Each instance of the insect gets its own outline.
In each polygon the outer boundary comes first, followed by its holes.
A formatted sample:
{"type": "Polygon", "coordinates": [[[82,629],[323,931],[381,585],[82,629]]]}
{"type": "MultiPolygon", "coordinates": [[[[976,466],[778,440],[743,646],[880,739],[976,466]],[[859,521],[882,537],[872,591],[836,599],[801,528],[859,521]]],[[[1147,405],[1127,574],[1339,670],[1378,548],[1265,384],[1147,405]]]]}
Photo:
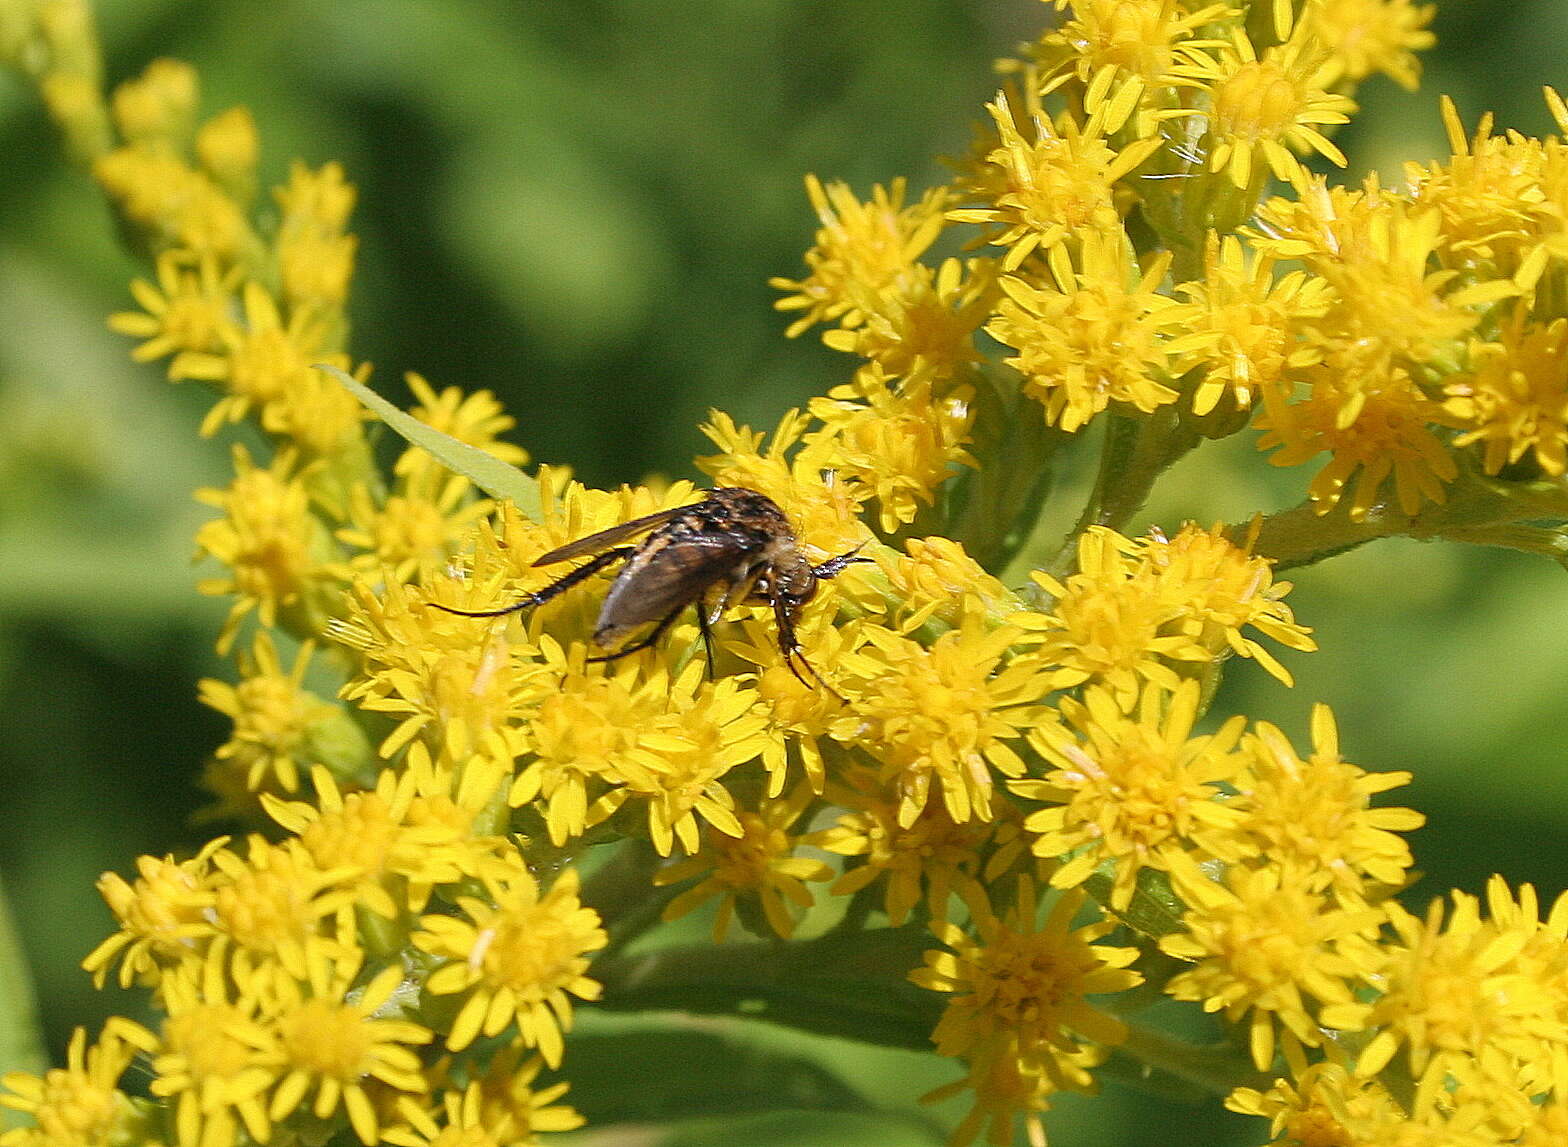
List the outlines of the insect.
{"type": "Polygon", "coordinates": [[[810,685],[802,671],[833,692],[806,660],[795,629],[803,608],[814,596],[821,581],[837,577],[848,565],[872,560],[857,556],[860,547],[814,565],[802,554],[788,518],[774,501],[762,494],[739,486],[709,489],[702,501],[640,517],[569,543],[541,556],[533,565],[540,567],[591,555],[591,559],[554,582],[501,609],[471,611],[430,603],[447,612],[472,617],[494,617],[541,605],[618,562],[625,562],[614,580],[598,614],[593,641],[598,648],[609,648],[650,622],[654,627],[639,639],[588,661],[609,662],[652,646],[686,607],[694,605],[711,672],[713,657],[711,629],[729,605],[746,600],[765,602],[772,608],[784,661],[798,681],[810,685]],[[634,544],[625,544],[642,534],[649,535],[634,544]]]}

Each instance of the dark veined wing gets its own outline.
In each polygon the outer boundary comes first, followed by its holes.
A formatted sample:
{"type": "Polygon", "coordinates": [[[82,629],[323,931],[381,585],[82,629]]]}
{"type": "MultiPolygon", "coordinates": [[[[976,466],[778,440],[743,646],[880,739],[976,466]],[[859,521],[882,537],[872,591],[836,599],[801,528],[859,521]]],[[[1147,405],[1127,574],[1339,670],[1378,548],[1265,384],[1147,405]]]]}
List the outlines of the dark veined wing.
{"type": "Polygon", "coordinates": [[[682,531],[677,525],[677,534],[663,535],[640,549],[618,575],[602,605],[596,639],[602,644],[644,623],[661,621],[672,612],[702,600],[709,589],[718,585],[730,586],[746,580],[755,564],[757,549],[743,536],[682,531]]]}
{"type": "Polygon", "coordinates": [[[533,563],[534,567],[545,566],[600,551],[652,529],[691,509],[693,504],[663,510],[631,520],[576,540],[543,555],[533,563]]]}

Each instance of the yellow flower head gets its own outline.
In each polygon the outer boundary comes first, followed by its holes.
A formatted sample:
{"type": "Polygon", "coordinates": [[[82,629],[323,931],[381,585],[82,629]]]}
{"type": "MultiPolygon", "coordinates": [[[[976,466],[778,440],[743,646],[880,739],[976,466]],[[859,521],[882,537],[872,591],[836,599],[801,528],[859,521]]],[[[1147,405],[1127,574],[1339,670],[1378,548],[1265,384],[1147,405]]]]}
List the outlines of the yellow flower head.
{"type": "Polygon", "coordinates": [[[198,257],[211,257],[224,267],[233,265],[257,247],[256,239],[240,207],[206,175],[192,168],[181,158],[157,146],[131,145],[101,155],[92,168],[96,180],[129,222],[155,251],[173,248],[188,250],[198,257]]]}
{"type": "Polygon", "coordinates": [[[777,310],[804,312],[786,331],[791,338],[819,322],[836,322],[845,329],[854,329],[866,321],[862,303],[890,291],[898,293],[924,272],[917,260],[942,231],[946,193],[942,188],[928,193],[918,204],[904,206],[905,180],[896,180],[889,188],[875,187],[870,202],[859,201],[845,183],[822,184],[813,174],[806,179],[807,193],[822,225],[805,260],[811,273],[803,280],[771,279],[770,286],[795,293],[775,302],[777,310]]]}
{"type": "Polygon", "coordinates": [[[1378,909],[1344,907],[1290,880],[1278,868],[1232,866],[1222,886],[1213,882],[1194,865],[1180,869],[1175,886],[1190,906],[1183,918],[1186,930],[1161,937],[1160,946],[1166,953],[1196,965],[1169,980],[1165,991],[1178,1000],[1201,1001],[1206,1011],[1223,1011],[1227,1020],[1238,1024],[1250,1015],[1250,1046],[1255,1067],[1265,1071],[1274,1059],[1278,1025],[1283,1027],[1296,1046],[1317,1047],[1321,1041],[1320,1019],[1309,1000],[1325,1005],[1350,1005],[1355,989],[1380,971],[1380,958],[1374,940],[1382,917],[1378,909]]]}
{"type": "Polygon", "coordinates": [[[118,1082],[138,1052],[149,1052],[157,1045],[151,1034],[132,1022],[114,1017],[106,1025],[97,1043],[88,1048],[85,1030],[77,1028],[71,1038],[65,1067],[52,1069],[40,1076],[14,1071],[1,1077],[0,1106],[29,1115],[34,1125],[0,1132],[0,1147],[108,1147],[125,1142],[147,1142],[150,1131],[128,1097],[118,1089],[118,1082]]]}
{"type": "Polygon", "coordinates": [[[1142,274],[1119,228],[1109,234],[1091,230],[1084,234],[1076,267],[1063,246],[1053,248],[1049,259],[1052,282],[1037,285],[1014,275],[1001,280],[1006,297],[986,331],[1017,354],[1004,360],[1024,376],[1024,390],[1044,406],[1047,422],[1069,432],[1076,431],[1113,402],[1124,403],[1146,413],[1177,400],[1178,393],[1169,386],[1167,331],[1178,319],[1175,300],[1155,290],[1167,271],[1169,254],[1154,257],[1142,274]]]}
{"type": "MultiPolygon", "coordinates": [[[[311,771],[317,800],[286,802],[268,797],[263,801],[274,820],[293,834],[320,869],[344,874],[341,885],[352,890],[356,903],[386,919],[395,920],[403,909],[418,910],[425,906],[433,887],[480,874],[493,849],[488,841],[471,840],[467,825],[429,814],[432,804],[442,808],[450,799],[451,777],[444,771],[410,768],[398,775],[390,770],[380,773],[374,791],[342,793],[328,771],[319,767],[311,771]]],[[[483,805],[501,784],[502,772],[492,765],[488,780],[468,795],[469,806],[483,805]]],[[[470,767],[476,772],[488,761],[473,757],[470,767]]],[[[469,807],[467,820],[471,823],[477,808],[469,807]]]]}
{"type": "Polygon", "coordinates": [[[578,871],[566,868],[542,897],[537,882],[519,861],[508,879],[488,884],[489,898],[463,897],[457,901],[464,917],[425,915],[413,942],[434,956],[448,960],[431,975],[426,990],[438,995],[463,993],[465,997],[446,1042],[453,1052],[467,1048],[478,1036],[495,1036],[515,1022],[522,1045],[537,1049],[551,1068],[560,1065],[563,1050],[562,1033],[571,1027],[571,995],[587,1001],[599,997],[600,985],[585,975],[590,954],[608,942],[597,913],[578,902],[578,871]]]}
{"type": "Polygon", "coordinates": [[[1395,1138],[1406,1121],[1404,1112],[1378,1081],[1359,1079],[1338,1063],[1318,1063],[1305,1068],[1294,1081],[1279,1079],[1267,1091],[1239,1087],[1225,1099],[1228,1109],[1270,1120],[1274,1147],[1311,1147],[1339,1145],[1346,1147],[1371,1147],[1405,1141],[1395,1138]]]}
{"type": "Polygon", "coordinates": [[[197,492],[197,499],[224,512],[224,516],[205,523],[196,533],[197,556],[210,556],[228,568],[227,576],[203,580],[197,587],[203,594],[236,596],[219,639],[219,652],[226,652],[246,614],[255,611],[264,626],[273,627],[285,613],[306,632],[318,632],[323,626],[329,603],[335,601],[334,581],[325,561],[330,540],[312,510],[308,490],[291,454],[283,451],[268,468],[258,468],[242,446],[234,447],[235,480],[226,490],[204,489],[197,492]]]}
{"type": "Polygon", "coordinates": [[[1114,1046],[1126,1037],[1123,1023],[1092,1006],[1085,997],[1124,991],[1143,981],[1140,973],[1127,970],[1139,951],[1095,943],[1116,927],[1105,918],[1075,929],[1072,921],[1086,900],[1081,893],[1067,893],[1054,899],[1044,921],[1040,921],[1033,882],[1020,879],[1016,901],[1002,917],[985,912],[975,920],[973,937],[952,923],[935,922],[932,930],[949,950],[927,951],[924,966],[909,975],[921,987],[953,994],[932,1036],[939,1054],[963,1058],[974,1068],[988,1068],[999,1061],[1012,1064],[1024,1074],[1043,1074],[1052,1090],[1088,1088],[1090,1081],[1079,1056],[1092,1045],[1114,1046]]]}
{"type": "Polygon", "coordinates": [[[1020,612],[1014,623],[1036,633],[1037,647],[1029,656],[1057,669],[1055,684],[1062,687],[1088,681],[1105,686],[1129,708],[1146,681],[1174,691],[1181,679],[1169,662],[1204,663],[1214,655],[1178,622],[1182,606],[1163,597],[1147,561],[1138,559],[1138,544],[1109,530],[1094,527],[1078,539],[1078,572],[1061,582],[1038,570],[1030,576],[1052,600],[1047,613],[1020,612]]]}
{"type": "Polygon", "coordinates": [[[914,823],[929,799],[940,799],[954,821],[991,820],[995,771],[1012,778],[1023,775],[1025,765],[1011,746],[1039,716],[1038,701],[1050,687],[1037,662],[1007,661],[1008,650],[1023,634],[1010,626],[988,629],[976,609],[959,628],[945,633],[927,646],[875,626],[865,630],[866,644],[839,660],[853,708],[853,742],[878,762],[882,779],[899,797],[898,821],[904,828],[914,823]]]}
{"type": "Polygon", "coordinates": [[[914,376],[946,381],[982,357],[974,342],[974,334],[991,313],[996,294],[996,280],[992,260],[948,258],[934,271],[921,264],[902,280],[899,290],[888,289],[877,295],[856,287],[862,321],[858,326],[825,332],[823,341],[828,347],[867,358],[892,376],[914,376]]]}
{"type": "MultiPolygon", "coordinates": [[[[723,942],[738,904],[745,910],[759,905],[762,919],[775,935],[788,940],[793,933],[798,914],[815,902],[806,883],[829,880],[833,872],[824,862],[797,854],[798,837],[793,828],[815,797],[808,785],[800,785],[786,799],[762,799],[756,812],[741,810],[736,817],[742,831],[738,837],[722,833],[709,826],[703,833],[702,846],[693,857],[658,870],[654,882],[656,886],[666,886],[701,876],[701,880],[672,899],[663,912],[665,921],[677,919],[716,897],[720,898],[713,933],[715,943],[723,942]]],[[[759,923],[753,910],[741,918],[748,925],[759,923]]]]}
{"type": "Polygon", "coordinates": [[[353,891],[341,886],[344,873],[320,869],[296,839],[273,845],[258,835],[250,836],[243,856],[228,847],[213,853],[213,905],[210,916],[218,938],[206,955],[209,966],[227,966],[243,991],[259,990],[275,984],[285,974],[298,980],[320,975],[325,963],[343,958],[354,948],[353,891]]]}
{"type": "Polygon", "coordinates": [[[994,823],[975,820],[955,822],[942,802],[927,802],[913,822],[906,826],[899,824],[900,801],[896,790],[890,791],[871,769],[854,768],[826,790],[831,801],[842,809],[833,825],[810,836],[809,842],[824,850],[853,860],[829,890],[835,896],[850,896],[882,879],[883,907],[893,927],[901,926],[923,898],[934,919],[946,920],[950,896],[956,889],[970,899],[977,890],[981,865],[995,830],[994,823]]]}
{"type": "Polygon", "coordinates": [[[114,960],[120,959],[118,982],[125,988],[138,981],[151,983],[198,951],[200,942],[212,939],[216,934],[210,914],[215,901],[210,882],[212,855],[228,842],[222,836],[208,843],[194,858],[176,862],[172,856],[137,858],[138,879],[131,884],[115,873],[105,873],[98,882],[98,889],[121,929],[103,942],[83,962],[83,968],[92,974],[96,985],[102,985],[114,960]]]}
{"type": "Polygon", "coordinates": [[[823,426],[806,437],[805,451],[825,454],[824,461],[837,478],[873,493],[880,507],[879,525],[888,534],[915,519],[920,508],[934,504],[937,490],[962,465],[977,465],[966,448],[973,419],[972,390],[963,386],[939,396],[928,383],[894,388],[885,372],[874,362],[857,373],[855,381],[811,402],[810,412],[823,426]]]}
{"type": "Polygon", "coordinates": [[[1557,318],[1545,323],[1532,323],[1521,306],[1503,323],[1496,342],[1475,342],[1470,352],[1470,369],[1447,378],[1443,410],[1457,420],[1462,432],[1455,441],[1459,447],[1481,442],[1483,468],[1492,475],[1530,455],[1544,474],[1559,478],[1568,467],[1568,320],[1557,318]]]}
{"type": "Polygon", "coordinates": [[[1237,782],[1247,814],[1244,831],[1256,841],[1256,852],[1290,874],[1289,881],[1317,892],[1331,887],[1344,902],[1354,901],[1364,895],[1364,880],[1392,889],[1404,884],[1412,859],[1408,843],[1395,833],[1419,828],[1426,818],[1407,808],[1370,808],[1372,795],[1408,783],[1409,772],[1369,773],[1340,758],[1338,735],[1331,710],[1321,704],[1314,707],[1312,717],[1313,754],[1303,761],[1277,727],[1261,721],[1243,744],[1252,759],[1247,777],[1237,782]]]}
{"type": "Polygon", "coordinates": [[[472,530],[473,522],[494,508],[490,501],[466,499],[470,483],[460,476],[448,474],[439,482],[432,477],[424,492],[375,496],[364,483],[356,483],[349,493],[349,524],[335,533],[341,543],[359,551],[350,558],[346,572],[372,577],[386,572],[396,581],[409,581],[421,567],[443,562],[472,530]]]}
{"type": "MultiPolygon", "coordinates": [[[[1058,9],[1070,10],[1071,15],[1028,50],[1040,71],[1040,84],[1047,92],[1074,80],[1082,88],[1085,113],[1103,117],[1107,134],[1119,132],[1136,109],[1163,108],[1171,100],[1171,90],[1181,84],[1181,66],[1201,57],[1201,50],[1217,42],[1193,36],[1202,25],[1232,16],[1234,11],[1221,3],[1196,6],[1177,0],[1051,0],[1058,9]]],[[[1142,117],[1133,127],[1139,138],[1150,136],[1153,124],[1142,117]]]]}
{"type": "Polygon", "coordinates": [[[283,296],[292,308],[316,308],[324,311],[341,307],[345,301],[353,271],[357,239],[342,232],[355,201],[355,188],[346,182],[342,166],[334,161],[313,172],[297,161],[291,167],[289,185],[277,189],[274,194],[282,215],[275,242],[283,296]]]}
{"type": "Polygon", "coordinates": [[[1322,1020],[1329,1027],[1370,1034],[1355,1065],[1358,1076],[1379,1075],[1398,1051],[1404,1051],[1410,1076],[1417,1082],[1413,1115],[1421,1116],[1445,1102],[1446,1093],[1459,1086],[1535,1097],[1563,1091],[1562,1049],[1568,1038],[1568,977],[1563,976],[1561,953],[1568,926],[1568,905],[1560,902],[1544,925],[1535,914],[1533,894],[1522,895],[1518,904],[1496,887],[1488,899],[1503,910],[1490,920],[1483,918],[1477,898],[1455,891],[1451,914],[1440,899],[1432,903],[1423,921],[1391,901],[1384,906],[1396,937],[1383,945],[1386,964],[1377,982],[1379,994],[1369,1002],[1349,1002],[1323,1011],[1322,1020]],[[1535,959],[1518,960],[1519,953],[1533,949],[1543,939],[1559,953],[1554,966],[1544,969],[1535,959]]]}
{"type": "Polygon", "coordinates": [[[236,272],[222,273],[213,257],[195,258],[188,252],[173,250],[162,252],[156,261],[156,286],[139,278],[132,281],[130,291],[142,311],[111,314],[108,326],[118,333],[145,340],[131,352],[134,361],[145,362],[174,355],[168,370],[170,379],[185,377],[184,354],[211,355],[221,351],[223,332],[231,321],[239,281],[236,272]]]}
{"type": "Polygon", "coordinates": [[[897,618],[906,631],[933,618],[947,626],[957,626],[961,621],[966,603],[978,598],[989,617],[1001,620],[1019,611],[1019,600],[998,579],[983,569],[959,542],[939,536],[906,539],[903,553],[879,549],[875,555],[879,570],[887,577],[889,591],[880,608],[893,611],[889,624],[897,618]]]}
{"type": "Polygon", "coordinates": [[[534,1091],[531,1085],[543,1066],[536,1057],[518,1068],[519,1056],[514,1046],[498,1051],[484,1078],[462,1086],[450,1081],[441,1090],[439,1108],[430,1111],[404,1106],[399,1109],[408,1119],[408,1126],[385,1130],[383,1142],[401,1147],[533,1147],[541,1141],[536,1134],[574,1130],[585,1122],[571,1107],[551,1105],[569,1088],[564,1082],[534,1091]]]}
{"type": "Polygon", "coordinates": [[[264,631],[256,635],[250,656],[241,656],[241,682],[235,686],[215,679],[203,679],[198,687],[200,701],[231,719],[234,725],[228,741],[214,752],[216,766],[243,778],[244,787],[253,791],[273,788],[290,793],[298,790],[301,756],[311,753],[311,732],[337,715],[338,707],[302,687],[315,644],[307,641],[300,647],[290,670],[284,671],[271,634],[264,631]]]}
{"type": "MultiPolygon", "coordinates": [[[[459,387],[447,386],[438,393],[420,374],[409,372],[403,377],[418,403],[408,412],[416,419],[447,435],[484,451],[501,461],[521,467],[529,460],[526,451],[512,444],[501,441],[498,437],[515,426],[515,419],[506,413],[491,391],[481,389],[465,395],[459,387]]],[[[394,463],[394,473],[413,489],[418,489],[431,478],[443,483],[452,475],[424,449],[409,445],[394,463]]]]}
{"type": "Polygon", "coordinates": [[[1435,4],[1417,4],[1410,0],[1315,0],[1304,7],[1301,19],[1304,32],[1330,51],[1322,81],[1329,87],[1342,80],[1357,83],[1373,73],[1383,73],[1408,90],[1417,89],[1422,66],[1414,53],[1431,48],[1437,39],[1427,28],[1435,12],[1435,4]]]}
{"type": "Polygon", "coordinates": [[[1178,116],[1198,115],[1205,119],[1209,171],[1226,172],[1237,188],[1247,189],[1266,167],[1280,180],[1296,184],[1306,176],[1292,150],[1319,153],[1342,168],[1347,162],[1342,152],[1319,129],[1348,122],[1356,104],[1346,96],[1329,92],[1324,48],[1299,28],[1292,38],[1259,54],[1245,31],[1237,27],[1215,55],[1195,54],[1175,69],[1184,82],[1200,88],[1207,95],[1207,107],[1166,113],[1178,116]]]}
{"type": "Polygon", "coordinates": [[[822,471],[828,463],[821,451],[796,450],[807,430],[808,418],[795,410],[783,416],[765,452],[761,447],[766,435],[735,424],[729,416],[715,410],[702,430],[722,450],[720,454],[697,459],[697,465],[721,486],[741,486],[767,495],[785,512],[795,529],[796,535],[814,560],[840,554],[872,540],[871,532],[859,521],[860,505],[871,493],[858,485],[838,482],[822,471]]]}
{"type": "Polygon", "coordinates": [[[985,242],[1007,248],[1001,263],[1002,272],[1013,272],[1036,251],[1046,250],[1085,229],[1114,232],[1121,222],[1112,197],[1115,185],[1147,159],[1161,145],[1158,139],[1140,140],[1115,151],[1107,141],[1104,119],[1091,119],[1088,128],[1081,128],[1073,118],[1064,116],[1058,129],[1026,90],[1026,124],[1035,138],[1027,139],[1004,92],[987,108],[996,126],[996,145],[982,160],[969,180],[979,204],[948,212],[951,221],[986,225],[985,242]]]}
{"type": "Polygon", "coordinates": [[[1172,607],[1175,615],[1172,624],[1185,630],[1216,656],[1232,654],[1257,660],[1273,677],[1290,686],[1292,677],[1264,646],[1242,632],[1246,626],[1300,652],[1316,650],[1309,629],[1296,623],[1290,607],[1282,600],[1292,590],[1291,582],[1274,582],[1269,562],[1230,542],[1219,525],[1205,531],[1190,523],[1171,539],[1155,531],[1143,542],[1140,553],[1150,574],[1149,589],[1172,607]]]}
{"type": "Polygon", "coordinates": [[[1068,698],[1060,703],[1065,725],[1041,725],[1030,737],[1030,744],[1051,766],[1042,780],[1013,781],[1009,787],[1018,795],[1048,804],[1024,820],[1036,855],[1065,860],[1050,876],[1053,886],[1072,889],[1090,878],[1103,864],[1115,865],[1109,904],[1119,911],[1129,906],[1143,868],[1169,871],[1190,852],[1204,859],[1242,857],[1249,849],[1239,830],[1242,815],[1220,799],[1246,763],[1234,750],[1244,721],[1237,716],[1214,734],[1194,737],[1199,688],[1189,680],[1171,696],[1156,686],[1146,686],[1136,712],[1125,712],[1104,689],[1090,687],[1081,702],[1068,698]]]}
{"type": "Polygon", "coordinates": [[[1318,350],[1297,341],[1302,322],[1323,317],[1329,305],[1328,287],[1320,278],[1298,270],[1275,279],[1273,258],[1267,255],[1250,256],[1238,238],[1230,234],[1221,238],[1211,231],[1206,245],[1204,278],[1176,285],[1175,291],[1187,300],[1179,305],[1180,328],[1187,333],[1173,342],[1174,374],[1200,368],[1203,373],[1192,398],[1193,413],[1207,415],[1225,395],[1240,409],[1249,408],[1260,391],[1286,389],[1293,373],[1317,360],[1318,350]]]}
{"type": "Polygon", "coordinates": [[[187,141],[192,131],[199,98],[199,82],[196,69],[186,62],[160,57],[148,64],[141,76],[124,81],[115,88],[111,98],[111,108],[115,126],[125,141],[151,144],[178,151],[187,141]]]}
{"type": "Polygon", "coordinates": [[[199,127],[195,140],[195,151],[203,170],[240,204],[249,204],[254,197],[260,142],[256,124],[249,110],[243,107],[233,107],[210,118],[199,127]]]}
{"type": "Polygon", "coordinates": [[[1434,430],[1455,420],[1414,382],[1406,368],[1393,364],[1376,343],[1335,348],[1323,363],[1309,370],[1310,390],[1300,402],[1271,404],[1258,424],[1265,432],[1256,443],[1260,450],[1281,447],[1269,460],[1276,466],[1298,465],[1327,450],[1332,456],[1311,481],[1308,495],[1324,515],[1341,501],[1352,478],[1357,479],[1349,497],[1349,516],[1358,521],[1387,497],[1384,487],[1392,477],[1394,499],[1402,511],[1413,516],[1426,501],[1439,504],[1446,500],[1445,484],[1458,476],[1454,456],[1434,430]]]}

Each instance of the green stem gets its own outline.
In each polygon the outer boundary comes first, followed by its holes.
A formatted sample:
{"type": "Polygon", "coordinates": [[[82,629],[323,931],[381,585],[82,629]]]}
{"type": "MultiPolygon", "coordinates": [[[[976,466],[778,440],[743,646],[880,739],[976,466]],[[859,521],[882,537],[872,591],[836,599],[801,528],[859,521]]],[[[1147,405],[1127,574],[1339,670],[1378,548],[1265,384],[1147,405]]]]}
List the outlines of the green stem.
{"type": "Polygon", "coordinates": [[[652,879],[661,861],[648,841],[632,838],[622,842],[611,857],[585,880],[581,896],[583,903],[599,912],[610,939],[601,956],[601,960],[615,955],[658,921],[666,904],[680,891],[678,887],[659,889],[653,888],[652,879]]]}
{"type": "Polygon", "coordinates": [[[1158,476],[1202,439],[1196,431],[1185,425],[1175,407],[1164,407],[1149,415],[1106,412],[1106,435],[1095,486],[1079,518],[1048,567],[1048,572],[1059,578],[1071,572],[1076,564],[1078,541],[1082,534],[1095,525],[1121,530],[1145,502],[1158,476]]]}
{"type": "Polygon", "coordinates": [[[828,935],[811,941],[674,947],[631,956],[613,955],[597,960],[589,973],[605,986],[600,1005],[612,1011],[672,1010],[705,1015],[742,1015],[808,1031],[880,1045],[926,1050],[944,998],[907,982],[907,976],[931,941],[921,930],[882,929],[845,936],[828,935]]]}
{"type": "Polygon", "coordinates": [[[37,1017],[36,1004],[29,971],[3,890],[0,885],[0,1074],[13,1070],[39,1073],[48,1065],[37,1017]]]}
{"type": "Polygon", "coordinates": [[[1272,1082],[1271,1076],[1257,1072],[1245,1055],[1229,1044],[1196,1045],[1147,1026],[1129,1025],[1127,1039],[1115,1049],[1145,1066],[1195,1085],[1212,1094],[1225,1096],[1238,1087],[1268,1088],[1272,1082]]]}
{"type": "MultiPolygon", "coordinates": [[[[1517,525],[1534,520],[1561,522],[1568,517],[1568,488],[1560,482],[1510,483],[1468,474],[1452,485],[1445,504],[1424,506],[1416,515],[1408,515],[1386,504],[1374,505],[1361,519],[1352,519],[1344,502],[1322,515],[1310,501],[1261,519],[1253,551],[1274,561],[1277,571],[1306,566],[1380,538],[1405,536],[1421,540],[1440,538],[1546,553],[1561,561],[1568,548],[1555,529],[1517,525]]],[[[1233,538],[1243,540],[1253,527],[1240,524],[1229,531],[1233,538]]]]}

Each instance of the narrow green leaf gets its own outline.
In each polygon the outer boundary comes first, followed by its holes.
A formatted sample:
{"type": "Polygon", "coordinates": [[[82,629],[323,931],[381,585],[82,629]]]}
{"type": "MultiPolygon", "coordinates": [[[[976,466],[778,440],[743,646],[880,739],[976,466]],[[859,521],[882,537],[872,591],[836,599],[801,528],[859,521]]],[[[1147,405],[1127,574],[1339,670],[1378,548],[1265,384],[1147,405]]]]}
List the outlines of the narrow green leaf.
{"type": "Polygon", "coordinates": [[[38,1024],[35,1000],[28,970],[3,892],[0,887],[0,1074],[10,1071],[40,1072],[47,1064],[38,1024]]]}
{"type": "Polygon", "coordinates": [[[870,1112],[871,1103],[820,1063],[741,1038],[740,1033],[649,1026],[609,1032],[569,1036],[567,1078],[572,1082],[568,1101],[597,1126],[619,1122],[662,1123],[695,1117],[800,1110],[870,1112]],[[629,1070],[634,1072],[635,1084],[628,1086],[629,1070]]]}
{"type": "Polygon", "coordinates": [[[316,368],[330,375],[386,424],[410,443],[426,450],[449,469],[467,478],[492,497],[512,502],[523,515],[538,522],[542,515],[538,485],[535,478],[471,445],[454,438],[412,417],[340,369],[327,364],[317,364],[316,368]]]}

